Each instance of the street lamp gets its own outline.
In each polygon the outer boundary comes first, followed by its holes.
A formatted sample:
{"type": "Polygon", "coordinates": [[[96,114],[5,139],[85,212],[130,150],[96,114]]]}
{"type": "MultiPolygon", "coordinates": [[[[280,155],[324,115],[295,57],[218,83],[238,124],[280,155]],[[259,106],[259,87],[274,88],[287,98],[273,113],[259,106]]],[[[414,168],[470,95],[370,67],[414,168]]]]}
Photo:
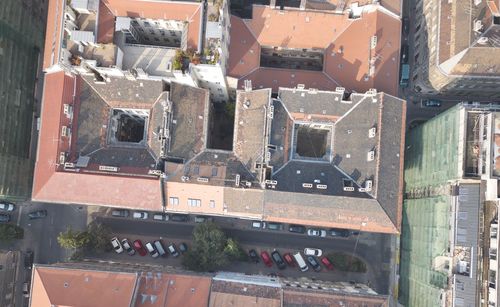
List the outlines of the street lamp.
{"type": "Polygon", "coordinates": [[[349,268],[350,268],[352,263],[352,259],[354,256],[359,241],[359,237],[361,232],[362,227],[366,226],[367,224],[366,222],[362,222],[359,229],[356,240],[352,254],[349,260],[349,268]]]}

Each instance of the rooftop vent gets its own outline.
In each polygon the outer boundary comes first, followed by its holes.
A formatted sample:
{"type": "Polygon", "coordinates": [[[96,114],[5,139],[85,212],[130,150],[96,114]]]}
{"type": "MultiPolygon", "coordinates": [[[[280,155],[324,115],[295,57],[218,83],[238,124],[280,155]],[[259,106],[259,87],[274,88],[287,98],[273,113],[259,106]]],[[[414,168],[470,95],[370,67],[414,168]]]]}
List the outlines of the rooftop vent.
{"type": "Polygon", "coordinates": [[[251,91],[252,89],[252,84],[251,80],[244,80],[244,87],[245,91],[251,91]]]}
{"type": "Polygon", "coordinates": [[[303,90],[305,87],[305,85],[303,84],[297,84],[297,89],[303,90]]]}
{"type": "Polygon", "coordinates": [[[101,171],[118,172],[118,167],[108,166],[104,165],[100,165],[99,168],[100,172],[101,171]]]}
{"type": "Polygon", "coordinates": [[[305,188],[312,188],[313,186],[313,184],[309,183],[302,183],[302,187],[305,188]]]}
{"type": "Polygon", "coordinates": [[[488,37],[480,37],[477,42],[478,44],[482,45],[486,45],[488,43],[489,39],[488,37]]]}
{"type": "Polygon", "coordinates": [[[207,183],[209,182],[209,178],[203,177],[198,177],[197,180],[198,182],[207,183]]]}
{"type": "Polygon", "coordinates": [[[251,103],[249,99],[246,99],[243,104],[243,106],[246,110],[247,109],[250,107],[251,103]]]}
{"type": "Polygon", "coordinates": [[[239,187],[240,183],[240,175],[238,174],[236,174],[235,179],[235,186],[238,187],[239,187]]]}
{"type": "Polygon", "coordinates": [[[369,129],[369,133],[368,134],[369,138],[374,138],[376,134],[376,127],[371,128],[369,129]]]}
{"type": "Polygon", "coordinates": [[[375,152],[372,150],[373,151],[369,151],[367,154],[367,161],[373,161],[375,156],[375,152]]]}
{"type": "Polygon", "coordinates": [[[318,189],[326,190],[327,189],[327,185],[323,184],[317,184],[316,187],[318,189]]]}
{"type": "Polygon", "coordinates": [[[373,186],[373,181],[371,180],[366,180],[365,183],[365,190],[367,191],[371,191],[373,186]]]}

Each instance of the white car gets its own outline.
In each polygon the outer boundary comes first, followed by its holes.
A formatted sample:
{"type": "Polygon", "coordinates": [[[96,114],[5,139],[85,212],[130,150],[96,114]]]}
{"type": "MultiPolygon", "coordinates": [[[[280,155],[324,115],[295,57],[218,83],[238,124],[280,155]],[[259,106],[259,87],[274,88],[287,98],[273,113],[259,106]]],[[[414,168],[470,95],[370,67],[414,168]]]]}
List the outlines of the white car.
{"type": "Polygon", "coordinates": [[[135,211],[133,214],[133,218],[136,219],[148,219],[148,213],[144,211],[135,211]]]}
{"type": "Polygon", "coordinates": [[[5,202],[0,202],[0,211],[5,211],[10,212],[14,210],[15,209],[15,205],[11,203],[5,202]]]}
{"type": "Polygon", "coordinates": [[[305,248],[304,250],[304,254],[307,256],[313,256],[320,257],[324,254],[323,253],[321,249],[313,248],[305,248]]]}
{"type": "Polygon", "coordinates": [[[119,254],[123,252],[124,250],[118,238],[116,237],[115,237],[111,239],[111,243],[115,252],[119,254]]]}
{"type": "Polygon", "coordinates": [[[325,231],[327,230],[311,228],[307,230],[307,234],[310,236],[322,237],[326,237],[327,232],[325,231]]]}

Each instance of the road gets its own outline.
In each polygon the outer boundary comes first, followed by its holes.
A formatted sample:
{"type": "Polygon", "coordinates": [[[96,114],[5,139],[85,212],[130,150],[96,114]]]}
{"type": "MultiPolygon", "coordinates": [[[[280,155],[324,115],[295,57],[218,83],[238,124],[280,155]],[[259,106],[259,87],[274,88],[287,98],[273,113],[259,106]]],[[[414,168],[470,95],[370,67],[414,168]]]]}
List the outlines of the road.
{"type": "MultiPolygon", "coordinates": [[[[349,239],[328,237],[324,238],[312,238],[303,234],[295,234],[284,231],[256,230],[251,228],[249,221],[239,220],[236,223],[230,218],[231,223],[222,221],[219,224],[217,218],[216,221],[227,235],[236,239],[244,246],[255,247],[259,250],[269,250],[278,249],[282,251],[299,251],[307,247],[313,247],[322,249],[326,251],[340,251],[353,254],[356,243],[355,235],[349,239]]],[[[126,224],[123,219],[100,216],[95,219],[101,223],[110,227],[114,234],[122,238],[127,237],[131,240],[144,237],[148,240],[161,237],[166,242],[189,241],[195,224],[189,223],[159,222],[126,219],[126,224]]],[[[371,284],[378,293],[388,293],[390,269],[391,247],[391,239],[389,235],[365,233],[361,232],[355,254],[367,263],[371,276],[371,284]]],[[[248,268],[245,266],[238,269],[244,272],[251,273],[248,268]]],[[[155,260],[147,258],[151,262],[155,264],[155,260]]],[[[116,255],[107,255],[113,259],[116,255]]],[[[254,274],[260,271],[253,270],[254,274]]],[[[237,269],[235,265],[232,269],[237,269]]]]}

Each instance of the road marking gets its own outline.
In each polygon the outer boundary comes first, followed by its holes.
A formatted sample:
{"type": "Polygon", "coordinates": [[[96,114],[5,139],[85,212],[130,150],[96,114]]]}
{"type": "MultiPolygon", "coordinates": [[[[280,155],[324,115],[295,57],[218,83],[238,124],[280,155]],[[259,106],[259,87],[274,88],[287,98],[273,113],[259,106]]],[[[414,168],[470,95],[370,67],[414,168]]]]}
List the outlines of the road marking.
{"type": "Polygon", "coordinates": [[[21,214],[22,214],[23,206],[17,206],[19,207],[18,214],[17,222],[17,226],[20,226],[21,214]]]}

